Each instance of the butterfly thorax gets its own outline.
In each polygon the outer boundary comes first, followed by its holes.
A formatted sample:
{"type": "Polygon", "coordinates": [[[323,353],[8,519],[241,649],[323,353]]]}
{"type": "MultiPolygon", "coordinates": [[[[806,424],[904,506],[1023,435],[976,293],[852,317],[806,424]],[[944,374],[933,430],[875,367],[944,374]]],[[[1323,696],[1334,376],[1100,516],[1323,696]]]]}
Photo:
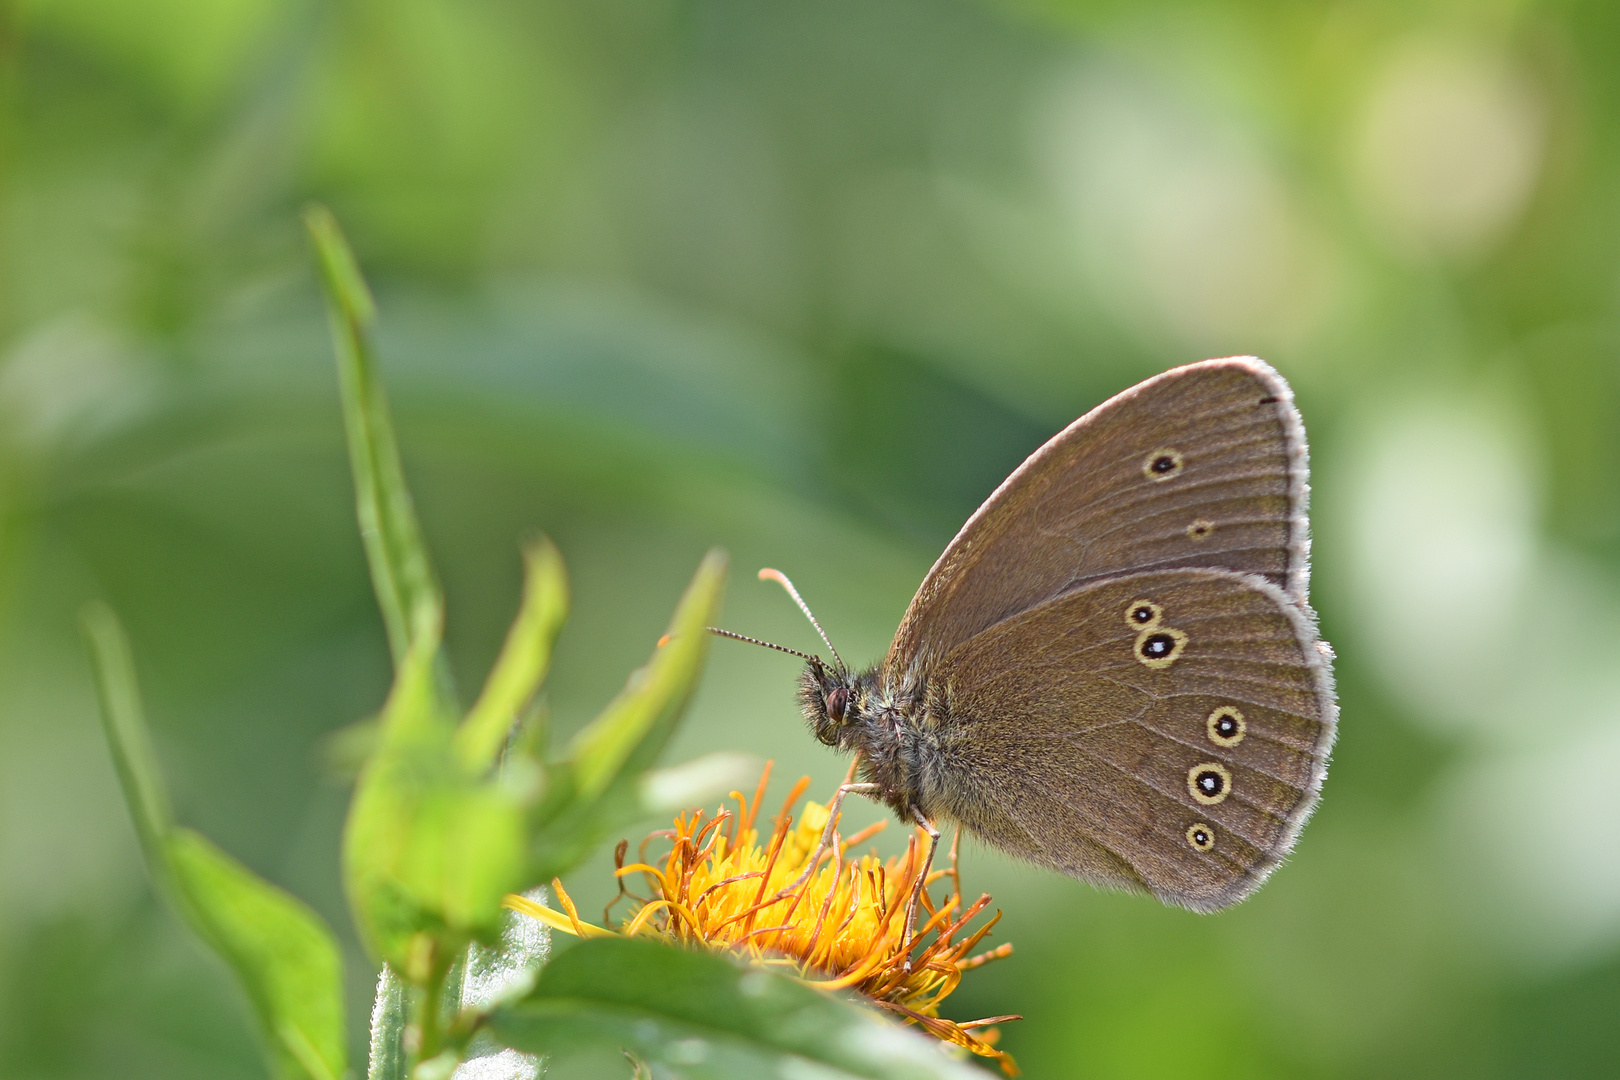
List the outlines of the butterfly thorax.
{"type": "Polygon", "coordinates": [[[858,674],[810,664],[800,679],[800,707],[818,740],[841,751],[859,753],[861,778],[880,787],[878,798],[889,805],[903,821],[910,821],[916,808],[933,817],[923,802],[923,778],[930,773],[930,762],[938,752],[935,735],[925,718],[923,687],[908,683],[897,688],[886,685],[879,667],[858,674]]]}

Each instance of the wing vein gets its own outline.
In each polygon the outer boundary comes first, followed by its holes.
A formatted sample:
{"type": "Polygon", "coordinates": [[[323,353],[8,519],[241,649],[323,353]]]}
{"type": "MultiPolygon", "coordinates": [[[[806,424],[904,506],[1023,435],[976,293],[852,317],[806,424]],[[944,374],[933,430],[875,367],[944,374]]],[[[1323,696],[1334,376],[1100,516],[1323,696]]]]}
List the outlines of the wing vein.
{"type": "MultiPolygon", "coordinates": [[[[1071,742],[1071,746],[1079,753],[1135,781],[1142,786],[1184,809],[1207,815],[1209,808],[1195,805],[1163,790],[1160,786],[1071,742]]],[[[1229,823],[1224,823],[1223,827],[1263,854],[1269,854],[1271,842],[1259,843],[1229,823]]],[[[1241,803],[1269,817],[1277,818],[1286,825],[1288,818],[1281,818],[1262,807],[1255,807],[1245,801],[1241,803]]],[[[1163,837],[1178,838],[1174,830],[1161,831],[1161,823],[1156,819],[1149,822],[1163,837]]],[[[1235,791],[1231,798],[1237,799],[1235,791]]]]}

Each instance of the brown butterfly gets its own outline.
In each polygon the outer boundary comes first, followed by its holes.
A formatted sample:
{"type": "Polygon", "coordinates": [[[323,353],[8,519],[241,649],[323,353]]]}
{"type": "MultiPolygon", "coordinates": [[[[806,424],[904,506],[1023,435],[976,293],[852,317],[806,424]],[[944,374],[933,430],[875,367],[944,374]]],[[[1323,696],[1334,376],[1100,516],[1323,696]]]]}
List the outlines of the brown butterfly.
{"type": "Polygon", "coordinates": [[[1000,849],[1098,885],[1147,892],[1167,903],[1208,912],[1246,898],[1287,855],[1318,798],[1337,721],[1329,646],[1319,638],[1308,600],[1307,446],[1289,385],[1263,360],[1241,356],[1170,369],[1112,398],[1058,433],[1014,471],[966,523],[918,588],[882,664],[856,674],[832,650],[833,664],[809,655],[799,692],[806,719],[821,742],[856,754],[860,780],[839,790],[871,796],[927,830],[938,845],[937,822],[953,822],[1000,849]]]}

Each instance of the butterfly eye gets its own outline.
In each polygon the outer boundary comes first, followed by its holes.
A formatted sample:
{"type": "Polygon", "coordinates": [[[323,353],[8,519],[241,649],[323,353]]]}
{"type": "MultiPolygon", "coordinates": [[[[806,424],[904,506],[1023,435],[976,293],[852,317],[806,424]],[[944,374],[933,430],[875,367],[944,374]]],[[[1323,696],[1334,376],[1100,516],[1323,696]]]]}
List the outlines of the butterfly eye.
{"type": "Polygon", "coordinates": [[[1187,643],[1189,635],[1178,629],[1160,626],[1155,619],[1138,634],[1135,646],[1136,658],[1149,668],[1158,669],[1167,668],[1178,659],[1187,643]]]}
{"type": "Polygon", "coordinates": [[[1244,738],[1246,731],[1245,719],[1241,711],[1229,704],[1217,708],[1207,717],[1206,726],[1210,739],[1218,745],[1225,747],[1235,746],[1244,738]]]}
{"type": "Polygon", "coordinates": [[[1188,791],[1202,805],[1215,805],[1225,800],[1230,792],[1232,784],[1231,772],[1218,763],[1207,762],[1190,769],[1188,775],[1188,791]]]}
{"type": "Polygon", "coordinates": [[[846,716],[850,693],[846,687],[837,687],[826,695],[826,707],[829,717],[836,721],[843,721],[846,716]]]}
{"type": "Polygon", "coordinates": [[[1162,616],[1162,610],[1159,605],[1147,600],[1135,600],[1126,608],[1126,623],[1134,627],[1151,627],[1157,625],[1162,616]]]}
{"type": "Polygon", "coordinates": [[[1181,471],[1183,463],[1182,455],[1176,449],[1165,447],[1154,451],[1148,455],[1143,464],[1142,471],[1149,480],[1160,482],[1169,479],[1181,471]]]}

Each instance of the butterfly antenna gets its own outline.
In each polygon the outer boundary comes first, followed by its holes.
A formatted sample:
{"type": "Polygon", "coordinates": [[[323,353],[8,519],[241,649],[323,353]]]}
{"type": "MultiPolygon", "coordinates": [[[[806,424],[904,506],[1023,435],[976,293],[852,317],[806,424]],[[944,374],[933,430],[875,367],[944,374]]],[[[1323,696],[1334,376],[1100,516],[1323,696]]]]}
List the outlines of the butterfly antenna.
{"type": "MultiPolygon", "coordinates": [[[[820,658],[791,648],[715,627],[707,627],[708,632],[720,636],[733,639],[784,652],[805,659],[813,664],[819,669],[823,667],[823,663],[820,658]]],[[[660,641],[660,647],[667,641],[667,637],[660,641]]]]}
{"type": "Polygon", "coordinates": [[[786,575],[775,569],[767,568],[759,570],[758,577],[762,580],[769,580],[777,582],[786,590],[802,611],[827,646],[842,671],[848,671],[847,667],[810,609],[786,575]]]}

